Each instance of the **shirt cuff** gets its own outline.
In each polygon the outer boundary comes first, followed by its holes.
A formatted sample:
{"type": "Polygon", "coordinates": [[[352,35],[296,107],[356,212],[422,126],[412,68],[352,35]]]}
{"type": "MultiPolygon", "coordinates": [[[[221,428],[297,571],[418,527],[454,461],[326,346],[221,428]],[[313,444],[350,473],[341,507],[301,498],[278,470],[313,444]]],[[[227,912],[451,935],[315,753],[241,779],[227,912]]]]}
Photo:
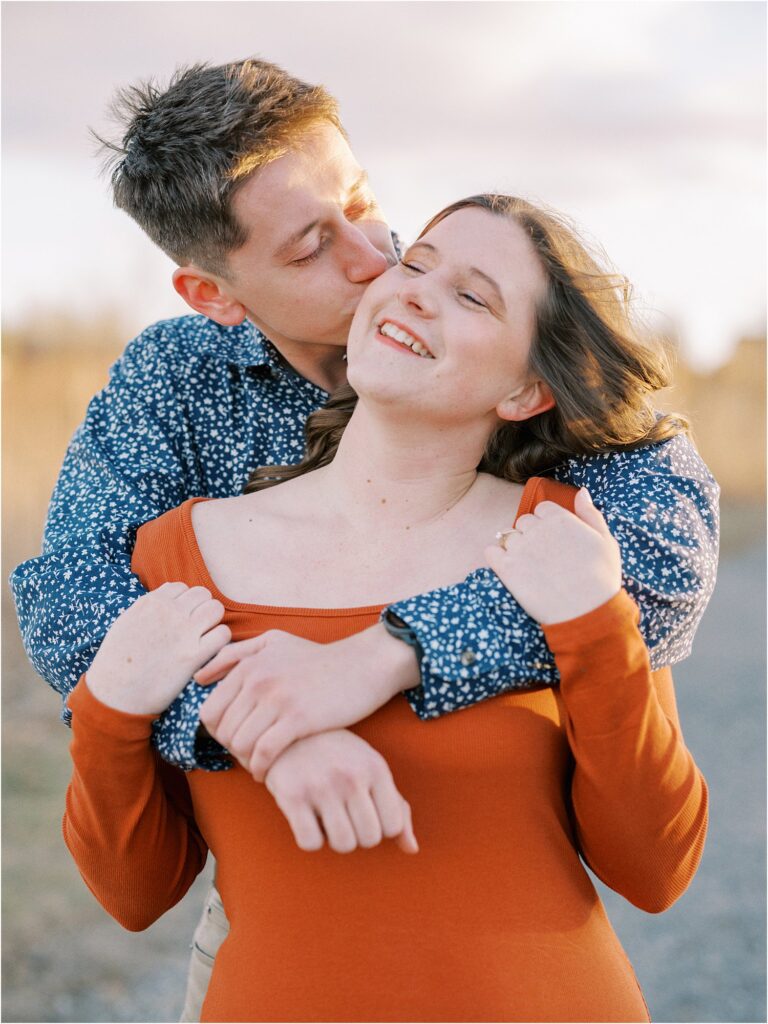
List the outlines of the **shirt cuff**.
{"type": "Polygon", "coordinates": [[[403,622],[412,634],[411,644],[420,654],[419,662],[421,686],[404,692],[417,716],[423,719],[433,718],[509,690],[555,685],[559,679],[555,664],[539,626],[525,614],[491,569],[481,568],[472,573],[461,583],[397,602],[384,611],[382,618],[390,612],[403,622]]]}
{"type": "Polygon", "coordinates": [[[192,679],[182,692],[162,715],[154,721],[152,742],[163,760],[186,771],[196,770],[221,771],[230,769],[234,763],[223,747],[210,737],[200,734],[200,710],[204,701],[217,684],[203,687],[192,679]]]}

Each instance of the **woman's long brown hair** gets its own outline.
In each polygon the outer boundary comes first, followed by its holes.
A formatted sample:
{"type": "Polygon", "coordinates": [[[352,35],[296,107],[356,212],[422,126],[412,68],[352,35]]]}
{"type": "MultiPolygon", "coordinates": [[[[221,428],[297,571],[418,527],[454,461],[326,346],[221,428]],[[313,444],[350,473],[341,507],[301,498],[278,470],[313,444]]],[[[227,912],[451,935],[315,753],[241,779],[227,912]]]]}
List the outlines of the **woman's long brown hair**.
{"type": "MultiPolygon", "coordinates": [[[[524,421],[503,423],[490,438],[478,470],[521,484],[532,476],[545,474],[569,457],[634,448],[667,439],[688,428],[687,422],[677,414],[657,415],[649,397],[670,382],[669,362],[662,346],[641,339],[631,317],[631,288],[626,279],[602,266],[562,215],[514,196],[482,194],[454,202],[430,220],[419,237],[456,211],[474,206],[513,220],[527,233],[545,274],[548,286],[536,309],[536,323],[529,356],[529,374],[547,383],[555,399],[555,407],[524,421]]],[[[309,416],[305,429],[306,447],[304,458],[296,465],[261,467],[253,472],[243,492],[257,491],[331,463],[358,398],[348,383],[336,390],[324,407],[309,416]]]]}

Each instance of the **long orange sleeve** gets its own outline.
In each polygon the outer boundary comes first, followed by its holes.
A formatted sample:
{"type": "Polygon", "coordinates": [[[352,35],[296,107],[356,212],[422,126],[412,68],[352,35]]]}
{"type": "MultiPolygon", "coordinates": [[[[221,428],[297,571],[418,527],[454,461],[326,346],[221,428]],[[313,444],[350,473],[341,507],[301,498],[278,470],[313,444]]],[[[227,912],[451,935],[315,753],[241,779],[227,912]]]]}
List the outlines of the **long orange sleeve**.
{"type": "Polygon", "coordinates": [[[708,796],[705,781],[684,744],[677,715],[669,669],[651,674],[647,652],[637,628],[638,608],[623,591],[600,608],[577,619],[543,628],[559,670],[567,736],[576,763],[572,783],[572,799],[578,843],[586,862],[605,883],[643,910],[656,913],[669,907],[684,891],[696,871],[703,849],[708,817],[708,796]]]}
{"type": "Polygon", "coordinates": [[[208,848],[195,826],[187,782],[182,772],[162,762],[150,747],[151,724],[155,716],[126,714],[104,705],[93,696],[83,676],[70,695],[67,703],[74,713],[70,750],[74,768],[67,794],[63,828],[64,839],[88,887],[107,911],[127,930],[138,931],[148,927],[182,898],[206,862],[208,848]]]}

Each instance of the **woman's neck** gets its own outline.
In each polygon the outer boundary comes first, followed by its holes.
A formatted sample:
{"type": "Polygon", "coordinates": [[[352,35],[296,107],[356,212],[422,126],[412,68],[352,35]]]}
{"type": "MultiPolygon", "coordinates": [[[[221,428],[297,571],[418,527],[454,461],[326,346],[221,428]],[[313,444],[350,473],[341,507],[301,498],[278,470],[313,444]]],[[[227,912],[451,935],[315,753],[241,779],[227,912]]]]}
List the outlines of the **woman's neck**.
{"type": "Polygon", "coordinates": [[[430,525],[445,516],[467,496],[477,478],[477,468],[487,441],[488,425],[480,424],[473,427],[408,421],[407,417],[397,418],[359,403],[346,428],[333,462],[318,474],[328,507],[352,529],[359,527],[367,532],[378,525],[381,529],[408,529],[430,525]]]}

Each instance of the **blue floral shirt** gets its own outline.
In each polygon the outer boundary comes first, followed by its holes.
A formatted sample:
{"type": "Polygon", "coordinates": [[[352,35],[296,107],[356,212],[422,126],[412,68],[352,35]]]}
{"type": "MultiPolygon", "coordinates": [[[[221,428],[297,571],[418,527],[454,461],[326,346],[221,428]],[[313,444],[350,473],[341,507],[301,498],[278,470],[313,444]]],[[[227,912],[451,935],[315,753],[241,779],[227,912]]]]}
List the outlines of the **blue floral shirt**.
{"type": "MultiPolygon", "coordinates": [[[[307,416],[328,398],[326,393],[288,367],[268,340],[248,322],[228,329],[197,315],[157,323],[134,340],[111,370],[109,385],[91,401],[85,419],[72,438],[50,505],[41,556],[20,564],[12,574],[11,583],[26,652],[35,668],[64,698],[90,664],[112,621],[144,590],[129,568],[137,528],[193,496],[227,497],[239,493],[255,466],[299,462],[304,450],[303,427],[307,416]]],[[[553,474],[563,482],[587,486],[621,546],[627,590],[641,607],[641,625],[655,668],[683,659],[714,586],[718,543],[717,486],[688,438],[680,437],[635,451],[572,459],[553,474]]],[[[420,653],[421,685],[406,693],[415,712],[426,720],[516,687],[557,683],[557,672],[539,626],[524,613],[491,570],[480,569],[461,583],[402,601],[390,607],[411,629],[420,653]]],[[[199,708],[208,691],[192,681],[155,724],[154,741],[164,759],[185,768],[228,768],[228,761],[215,741],[198,738],[199,708]]]]}

